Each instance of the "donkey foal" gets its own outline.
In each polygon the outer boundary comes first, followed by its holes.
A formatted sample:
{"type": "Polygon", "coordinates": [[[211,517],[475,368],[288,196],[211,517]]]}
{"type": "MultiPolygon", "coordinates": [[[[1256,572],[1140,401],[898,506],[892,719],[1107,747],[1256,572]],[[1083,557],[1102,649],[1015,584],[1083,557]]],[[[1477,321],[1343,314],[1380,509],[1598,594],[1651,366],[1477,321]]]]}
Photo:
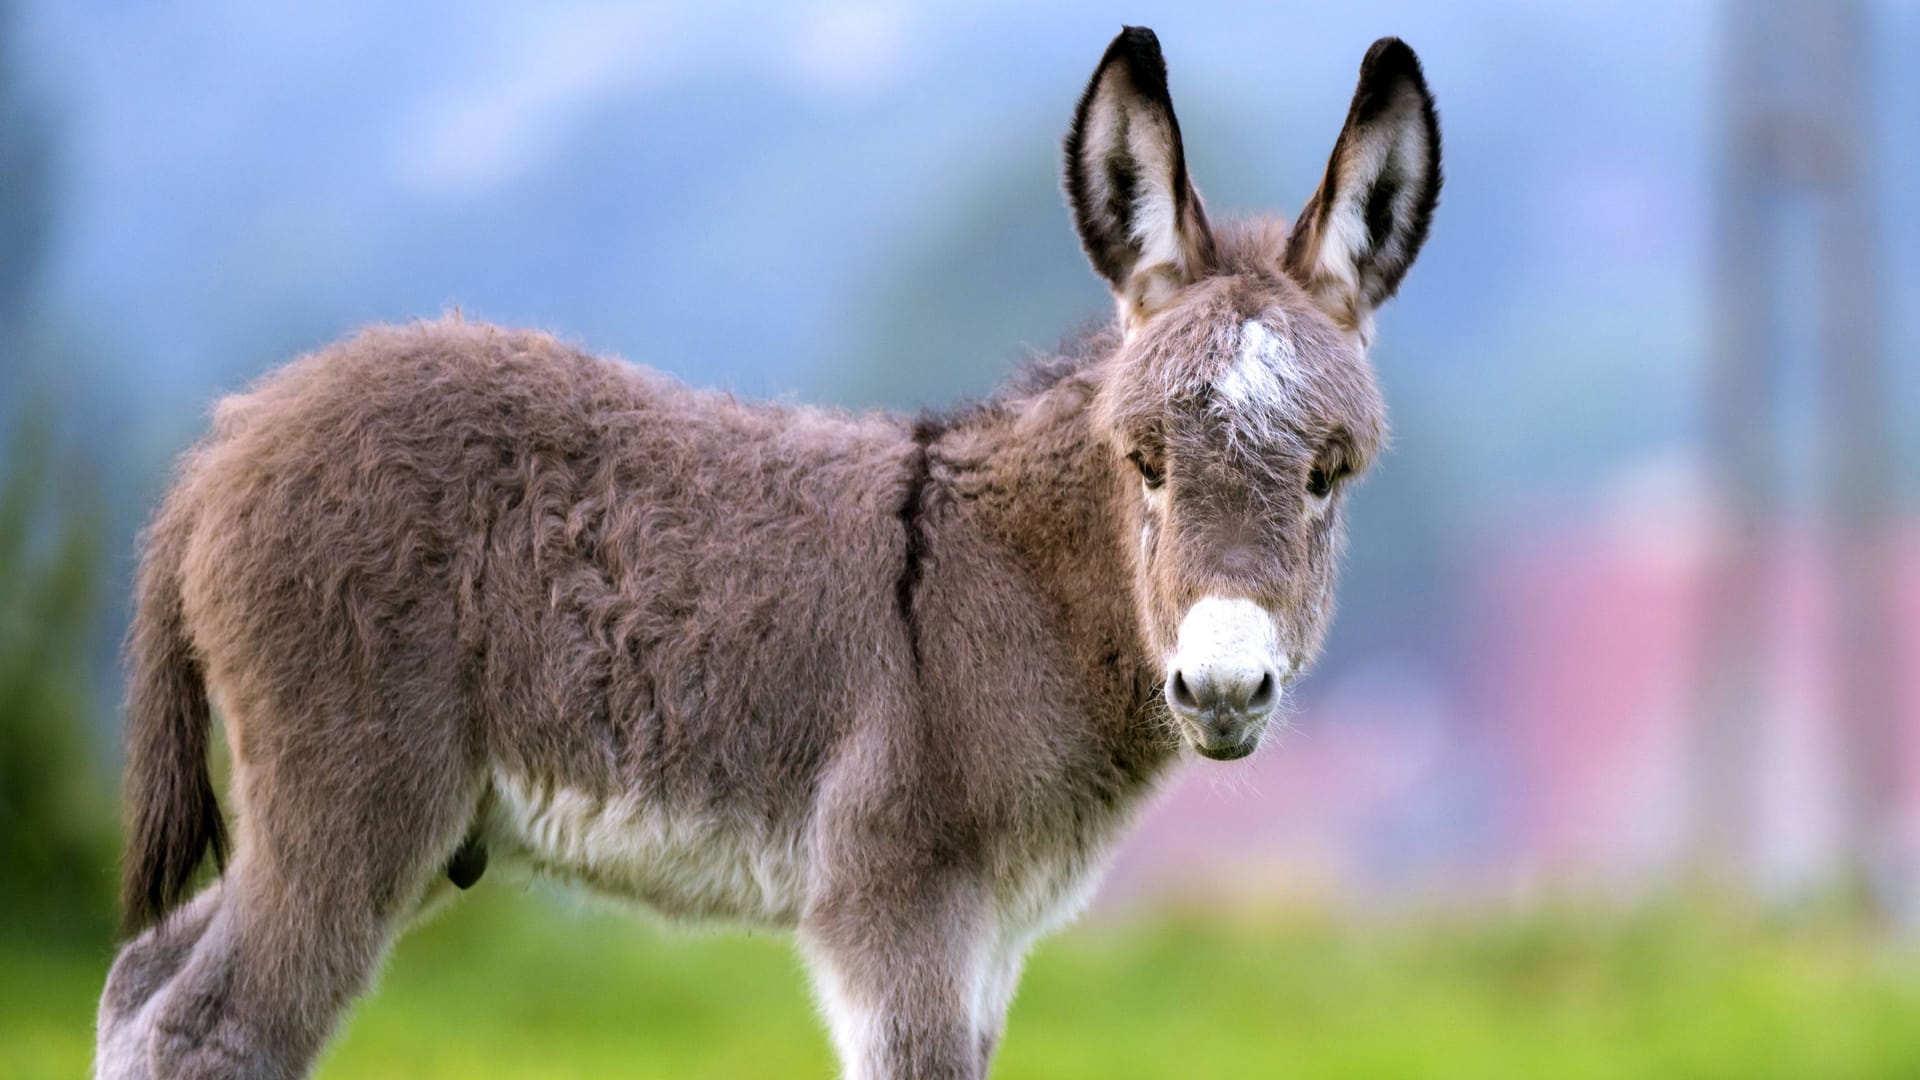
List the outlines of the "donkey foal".
{"type": "Polygon", "coordinates": [[[1066,143],[1065,188],[1084,249],[1117,298],[1117,319],[980,406],[919,420],[737,402],[528,333],[449,321],[373,330],[285,367],[221,406],[146,534],[130,648],[125,899],[130,932],[101,997],[96,1075],[102,1078],[298,1077],[309,1072],[345,1005],[367,987],[396,930],[429,900],[486,869],[540,873],[687,918],[795,928],[848,1077],[979,1078],[988,1069],[1028,947],[1079,909],[1133,810],[1184,752],[1231,760],[1254,751],[1284,690],[1319,650],[1331,608],[1344,490],[1380,449],[1385,418],[1366,357],[1374,309],[1394,292],[1423,242],[1440,185],[1440,130],[1415,54],[1396,39],[1373,45],[1322,182],[1297,222],[1211,226],[1187,171],[1157,39],[1134,27],[1112,42],[1079,103],[1066,143]],[[227,843],[204,757],[215,704],[232,748],[237,837],[221,878],[183,905],[197,863],[227,843]]]}

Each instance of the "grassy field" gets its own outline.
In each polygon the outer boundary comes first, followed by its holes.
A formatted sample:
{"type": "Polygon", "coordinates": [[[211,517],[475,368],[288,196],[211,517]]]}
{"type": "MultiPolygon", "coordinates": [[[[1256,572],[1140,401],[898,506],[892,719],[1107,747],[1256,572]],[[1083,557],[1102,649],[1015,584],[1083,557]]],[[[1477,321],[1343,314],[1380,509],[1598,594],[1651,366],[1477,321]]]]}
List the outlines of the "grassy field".
{"type": "MultiPolygon", "coordinates": [[[[1831,924],[1766,925],[1681,911],[1635,916],[1535,917],[1516,922],[1417,922],[1357,928],[1294,917],[1270,925],[1176,917],[1137,925],[1088,925],[1044,944],[1030,965],[995,1078],[1226,1077],[1920,1077],[1920,957],[1831,924]]],[[[833,1068],[790,945],[780,936],[675,935],[636,919],[485,889],[401,944],[376,993],[359,1007],[320,1073],[328,1078],[829,1077],[833,1068]]],[[[0,1077],[81,1077],[89,1056],[92,1001],[108,959],[106,951],[29,941],[0,936],[0,1077]]]]}

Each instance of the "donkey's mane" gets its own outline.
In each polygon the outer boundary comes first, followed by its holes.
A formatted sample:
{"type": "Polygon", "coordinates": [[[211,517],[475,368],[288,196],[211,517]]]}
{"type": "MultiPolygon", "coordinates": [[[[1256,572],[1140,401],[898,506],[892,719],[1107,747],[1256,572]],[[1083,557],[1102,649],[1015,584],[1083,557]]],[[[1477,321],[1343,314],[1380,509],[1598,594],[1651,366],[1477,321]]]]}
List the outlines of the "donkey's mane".
{"type": "MultiPolygon", "coordinates": [[[[1010,406],[1041,395],[1067,381],[1080,376],[1118,349],[1122,331],[1112,319],[1090,319],[1069,333],[1054,350],[1030,352],[988,395],[921,409],[910,417],[917,436],[923,440],[947,430],[967,427],[1003,414],[1010,406]]],[[[1215,226],[1214,268],[1223,273],[1268,277],[1278,273],[1277,258],[1285,246],[1289,225],[1275,218],[1256,217],[1221,222],[1215,226]]]]}
{"type": "Polygon", "coordinates": [[[982,397],[969,397],[942,405],[924,407],[911,415],[911,422],[917,438],[926,442],[949,430],[967,428],[1003,415],[1014,405],[1042,395],[1068,381],[1082,375],[1113,353],[1121,339],[1116,325],[1091,320],[1068,335],[1053,351],[1033,351],[1013,367],[993,391],[982,397]]]}
{"type": "Polygon", "coordinates": [[[1086,370],[1112,354],[1119,344],[1120,336],[1116,327],[1109,321],[1090,321],[1069,335],[1054,352],[1034,352],[1014,369],[988,399],[990,403],[1005,403],[1035,396],[1086,370]]]}

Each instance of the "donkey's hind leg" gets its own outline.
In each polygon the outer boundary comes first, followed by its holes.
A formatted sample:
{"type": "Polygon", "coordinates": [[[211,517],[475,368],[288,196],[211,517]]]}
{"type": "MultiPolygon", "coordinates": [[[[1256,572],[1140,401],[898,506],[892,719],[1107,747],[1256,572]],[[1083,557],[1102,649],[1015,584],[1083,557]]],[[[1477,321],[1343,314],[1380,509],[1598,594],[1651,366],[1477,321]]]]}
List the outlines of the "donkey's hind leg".
{"type": "Polygon", "coordinates": [[[223,882],[222,897],[193,953],[154,1006],[151,1040],[152,1080],[205,1080],[236,1077],[291,1080],[308,1072],[348,1003],[369,985],[389,943],[465,834],[477,797],[477,771],[456,737],[437,738],[423,717],[409,717],[404,730],[343,718],[312,716],[269,732],[249,727],[250,755],[236,766],[242,812],[239,851],[223,882]],[[319,732],[332,733],[332,747],[303,744],[319,732]]]}
{"type": "Polygon", "coordinates": [[[94,1075],[99,1080],[148,1080],[148,1054],[153,1015],[163,989],[187,962],[210,924],[223,896],[222,884],[217,880],[182,908],[122,947],[109,973],[99,1007],[94,1075]]]}

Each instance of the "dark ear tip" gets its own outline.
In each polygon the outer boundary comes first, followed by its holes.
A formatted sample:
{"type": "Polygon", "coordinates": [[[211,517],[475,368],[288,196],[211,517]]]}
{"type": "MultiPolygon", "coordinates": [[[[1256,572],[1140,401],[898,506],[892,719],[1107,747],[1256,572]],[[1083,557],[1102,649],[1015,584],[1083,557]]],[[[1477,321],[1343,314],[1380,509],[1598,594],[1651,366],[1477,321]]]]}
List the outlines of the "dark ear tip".
{"type": "Polygon", "coordinates": [[[1398,37],[1389,36],[1378,39],[1369,47],[1360,67],[1362,82],[1405,77],[1424,87],[1424,79],[1419,59],[1413,49],[1398,37]]]}
{"type": "Polygon", "coordinates": [[[1131,81],[1144,91],[1151,93],[1166,83],[1166,65],[1157,35],[1148,27],[1126,26],[1110,45],[1100,66],[1104,69],[1108,64],[1119,61],[1124,63],[1131,81]]]}

